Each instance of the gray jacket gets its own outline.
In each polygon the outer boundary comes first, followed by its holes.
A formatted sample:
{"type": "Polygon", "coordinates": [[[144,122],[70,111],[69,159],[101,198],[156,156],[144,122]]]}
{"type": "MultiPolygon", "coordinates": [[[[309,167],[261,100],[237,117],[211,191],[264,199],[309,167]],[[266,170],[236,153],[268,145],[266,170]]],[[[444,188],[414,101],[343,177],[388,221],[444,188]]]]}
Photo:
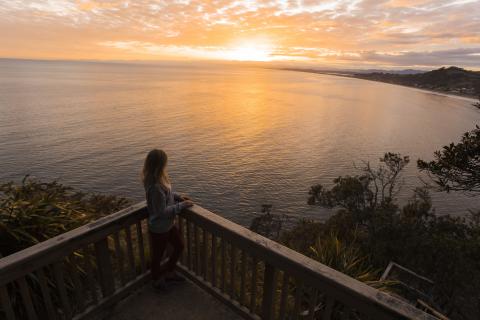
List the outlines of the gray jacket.
{"type": "Polygon", "coordinates": [[[164,233],[169,231],[173,226],[175,217],[184,207],[180,197],[178,194],[174,193],[173,188],[167,192],[159,183],[146,188],[146,195],[148,214],[148,223],[149,231],[155,233],[164,233]]]}

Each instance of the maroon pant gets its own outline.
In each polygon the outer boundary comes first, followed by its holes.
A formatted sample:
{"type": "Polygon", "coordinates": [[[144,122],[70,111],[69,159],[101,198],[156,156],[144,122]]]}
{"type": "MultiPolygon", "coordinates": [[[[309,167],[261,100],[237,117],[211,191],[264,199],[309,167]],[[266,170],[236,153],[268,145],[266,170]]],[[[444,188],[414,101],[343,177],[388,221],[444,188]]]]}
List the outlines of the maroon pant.
{"type": "Polygon", "coordinates": [[[157,280],[166,273],[173,271],[179,259],[184,248],[184,244],[179,231],[177,227],[173,226],[168,232],[162,233],[155,233],[149,232],[151,240],[152,248],[152,264],[151,268],[152,276],[153,280],[157,280]],[[172,245],[173,251],[170,256],[168,261],[165,265],[161,265],[162,259],[165,251],[168,244],[172,245]]]}

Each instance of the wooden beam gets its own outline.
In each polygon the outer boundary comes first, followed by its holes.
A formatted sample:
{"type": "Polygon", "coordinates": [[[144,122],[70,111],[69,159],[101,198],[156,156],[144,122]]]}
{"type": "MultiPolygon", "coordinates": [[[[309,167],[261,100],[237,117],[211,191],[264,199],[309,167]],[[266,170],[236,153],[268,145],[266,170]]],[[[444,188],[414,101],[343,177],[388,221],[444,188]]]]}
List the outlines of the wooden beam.
{"type": "Polygon", "coordinates": [[[95,221],[25,249],[0,259],[0,286],[3,285],[45,266],[61,259],[75,250],[82,247],[100,240],[108,236],[121,229],[126,225],[134,223],[139,219],[144,219],[148,214],[146,210],[145,203],[141,202],[118,212],[101,218],[95,221]]]}
{"type": "Polygon", "coordinates": [[[136,222],[136,227],[137,239],[138,243],[137,243],[140,260],[141,272],[144,273],[146,272],[146,267],[145,252],[143,236],[143,232],[141,223],[141,219],[136,222]]]}
{"type": "Polygon", "coordinates": [[[246,250],[242,250],[241,257],[241,270],[240,289],[240,304],[242,305],[246,305],[245,299],[246,295],[246,275],[247,259],[247,255],[245,251],[246,250]]]}
{"type": "Polygon", "coordinates": [[[195,256],[194,263],[194,268],[195,272],[197,275],[201,275],[202,273],[200,259],[200,253],[201,255],[200,248],[200,244],[199,227],[195,225],[194,228],[194,249],[195,247],[194,254],[194,258],[195,256]]]}
{"type": "Polygon", "coordinates": [[[38,319],[30,293],[30,289],[26,280],[25,277],[23,277],[19,279],[18,278],[17,282],[19,286],[23,304],[27,312],[28,318],[30,320],[36,320],[38,319]]]}
{"type": "Polygon", "coordinates": [[[4,313],[7,320],[14,320],[16,319],[15,314],[13,310],[11,301],[9,295],[8,290],[6,286],[1,286],[0,289],[0,300],[2,308],[3,313],[4,313]]]}
{"type": "MultiPolygon", "coordinates": [[[[228,243],[277,269],[288,273],[290,277],[301,281],[309,286],[328,294],[333,299],[344,306],[356,310],[373,318],[390,319],[435,319],[422,311],[388,294],[379,291],[305,256],[204,209],[196,205],[191,208],[182,211],[179,215],[187,220],[187,229],[191,223],[194,228],[201,228],[212,234],[212,239],[216,235],[222,239],[222,250],[228,243]]],[[[124,228],[129,231],[130,226],[147,217],[147,211],[143,202],[123,210],[11,255],[0,259],[0,288],[47,265],[63,259],[74,251],[102,240],[124,228]]],[[[132,265],[133,255],[129,255],[131,266],[135,269],[135,260],[132,265]]],[[[191,269],[192,261],[190,256],[189,266],[191,269]]],[[[101,272],[105,272],[106,268],[100,268],[101,272]]],[[[227,259],[223,259],[222,268],[227,259]]],[[[104,282],[103,286],[104,294],[106,288],[104,282]]],[[[101,278],[108,279],[104,274],[101,278]]],[[[222,274],[222,281],[226,275],[222,274]]],[[[129,238],[127,234],[127,243],[129,238]]]]}
{"type": "Polygon", "coordinates": [[[60,298],[62,306],[62,310],[66,319],[70,319],[72,316],[72,310],[67,290],[65,283],[63,268],[63,262],[59,261],[53,264],[53,271],[56,285],[60,298]]]}
{"type": "Polygon", "coordinates": [[[226,286],[226,266],[227,262],[226,255],[226,245],[227,245],[224,237],[222,237],[221,240],[221,291],[224,292],[225,292],[226,286]]]}
{"type": "Polygon", "coordinates": [[[261,320],[258,316],[250,313],[246,307],[242,306],[236,301],[230,299],[228,295],[222,292],[219,288],[213,287],[210,283],[206,282],[200,277],[196,275],[184,266],[177,266],[177,270],[201,288],[216,298],[221,302],[227,306],[238,314],[245,319],[252,320],[261,320]]]}
{"type": "Polygon", "coordinates": [[[100,279],[100,285],[102,292],[104,298],[110,295],[115,291],[115,287],[113,275],[109,249],[108,244],[108,239],[106,238],[95,243],[95,250],[97,263],[100,279]]]}
{"type": "Polygon", "coordinates": [[[48,281],[44,271],[42,267],[41,269],[40,268],[36,273],[38,278],[44,305],[49,319],[54,320],[57,318],[55,308],[52,302],[50,291],[48,284],[48,281]]]}
{"type": "Polygon", "coordinates": [[[129,269],[129,280],[136,278],[136,270],[135,259],[133,249],[132,239],[131,230],[131,225],[129,225],[124,228],[125,232],[125,236],[127,247],[127,253],[129,269]]]}
{"type": "Polygon", "coordinates": [[[70,257],[70,265],[69,263],[71,278],[72,276],[74,295],[75,299],[75,303],[78,307],[78,311],[82,312],[85,306],[85,301],[83,285],[80,279],[80,273],[78,269],[77,258],[75,254],[73,253],[70,257]]]}
{"type": "Polygon", "coordinates": [[[286,319],[287,306],[288,302],[289,290],[289,277],[287,273],[283,272],[282,286],[281,291],[280,304],[279,315],[279,319],[282,320],[286,319]]]}
{"type": "Polygon", "coordinates": [[[95,271],[92,260],[93,258],[88,247],[85,247],[83,251],[85,256],[84,260],[84,264],[87,280],[88,285],[92,301],[92,302],[95,306],[98,302],[97,288],[94,275],[95,271]]]}
{"type": "Polygon", "coordinates": [[[203,236],[202,245],[202,268],[203,272],[202,274],[205,281],[207,281],[208,277],[208,234],[206,230],[204,228],[202,231],[202,238],[203,236]]]}
{"type": "Polygon", "coordinates": [[[212,235],[211,240],[212,253],[211,256],[212,260],[211,262],[212,266],[211,271],[212,272],[211,277],[211,282],[214,288],[217,284],[217,275],[216,271],[217,259],[216,251],[217,243],[216,237],[213,233],[212,235]]]}
{"type": "Polygon", "coordinates": [[[326,292],[337,301],[374,318],[391,319],[436,319],[407,303],[386,293],[380,291],[314,260],[302,254],[264,237],[196,205],[188,209],[180,214],[193,223],[208,230],[211,234],[221,234],[225,239],[234,244],[239,248],[248,251],[251,255],[259,257],[264,261],[269,263],[281,270],[288,272],[291,277],[302,279],[304,283],[317,288],[321,288],[322,292],[326,292]]]}
{"type": "Polygon", "coordinates": [[[230,246],[230,295],[232,299],[235,298],[236,290],[235,281],[236,283],[236,249],[235,247],[232,243],[230,246]]]}
{"type": "Polygon", "coordinates": [[[252,277],[251,275],[250,300],[250,313],[255,314],[256,312],[256,306],[257,282],[257,270],[258,260],[256,256],[254,256],[252,260],[252,265],[251,269],[252,277]]]}
{"type": "Polygon", "coordinates": [[[262,302],[262,319],[267,320],[273,320],[275,315],[274,312],[274,304],[275,300],[276,284],[277,272],[274,266],[273,266],[268,263],[265,264],[264,275],[263,293],[262,302]]]}
{"type": "Polygon", "coordinates": [[[192,270],[193,263],[192,260],[192,249],[191,230],[191,223],[186,218],[186,225],[187,249],[187,265],[188,269],[192,270]]]}
{"type": "Polygon", "coordinates": [[[115,232],[113,236],[114,240],[115,254],[117,262],[120,279],[122,285],[125,285],[126,281],[126,278],[124,268],[125,263],[124,262],[124,254],[123,249],[120,242],[119,232],[115,232]]]}
{"type": "Polygon", "coordinates": [[[108,308],[112,306],[126,297],[132,292],[140,288],[151,279],[150,271],[148,271],[131,281],[126,284],[125,286],[118,289],[111,295],[107,297],[100,300],[99,303],[88,308],[82,313],[75,316],[72,320],[86,320],[91,319],[96,317],[103,318],[99,315],[107,314],[109,310],[108,308]]]}

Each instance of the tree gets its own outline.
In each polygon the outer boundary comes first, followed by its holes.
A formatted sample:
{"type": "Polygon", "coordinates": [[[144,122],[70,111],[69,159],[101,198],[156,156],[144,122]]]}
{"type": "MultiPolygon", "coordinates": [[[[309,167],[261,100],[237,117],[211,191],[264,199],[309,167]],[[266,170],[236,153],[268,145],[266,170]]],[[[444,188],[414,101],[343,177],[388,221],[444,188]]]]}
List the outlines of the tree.
{"type": "Polygon", "coordinates": [[[410,160],[408,156],[401,156],[400,154],[388,152],[380,160],[380,165],[376,168],[372,168],[370,163],[366,162],[364,166],[359,168],[362,174],[354,176],[345,176],[339,177],[334,180],[334,185],[331,189],[327,189],[321,184],[312,186],[309,192],[309,197],[308,202],[311,206],[316,204],[324,207],[333,208],[337,207],[345,209],[354,215],[356,222],[363,223],[378,210],[388,208],[394,205],[394,199],[401,187],[401,173],[410,160]]]}
{"type": "MultiPolygon", "coordinates": [[[[332,187],[328,188],[320,184],[311,187],[308,200],[309,204],[340,209],[324,222],[300,222],[290,231],[285,232],[282,238],[287,245],[307,255],[312,255],[312,248],[316,249],[314,258],[346,273],[341,267],[346,260],[342,256],[347,251],[330,252],[327,245],[332,233],[340,243],[346,244],[346,248],[357,248],[360,256],[375,270],[384,268],[389,262],[394,261],[434,281],[431,291],[421,291],[428,303],[453,319],[478,319],[480,275],[480,212],[472,214],[472,218],[449,216],[437,216],[427,188],[416,188],[411,199],[402,205],[397,203],[395,196],[400,189],[402,172],[410,158],[393,153],[387,153],[380,160],[380,166],[372,168],[368,162],[360,168],[361,174],[354,176],[342,176],[335,179],[332,187]]],[[[464,149],[470,150],[474,134],[469,132],[462,142],[464,149]]],[[[352,255],[348,259],[356,257],[352,255]]]]}
{"type": "Polygon", "coordinates": [[[426,172],[437,187],[442,191],[458,191],[477,194],[480,193],[480,127],[477,125],[475,129],[464,134],[460,142],[456,144],[452,142],[449,146],[444,146],[441,151],[436,151],[434,155],[434,160],[428,162],[420,159],[418,160],[417,164],[420,171],[426,172]]]}
{"type": "Polygon", "coordinates": [[[475,91],[478,97],[478,102],[477,102],[472,105],[480,109],[480,81],[478,81],[475,86],[475,91]]]}
{"type": "Polygon", "coordinates": [[[474,106],[480,109],[480,99],[479,97],[479,102],[474,103],[473,106],[474,106]]]}
{"type": "Polygon", "coordinates": [[[83,225],[91,221],[124,208],[130,204],[130,200],[120,197],[98,194],[87,194],[74,190],[55,181],[51,182],[41,182],[26,176],[20,184],[9,182],[0,185],[0,256],[8,255],[83,225]]]}
{"type": "Polygon", "coordinates": [[[287,220],[287,217],[284,215],[273,214],[271,211],[273,206],[270,204],[263,204],[261,212],[262,214],[252,219],[250,229],[251,230],[273,240],[278,240],[284,224],[287,220]]]}

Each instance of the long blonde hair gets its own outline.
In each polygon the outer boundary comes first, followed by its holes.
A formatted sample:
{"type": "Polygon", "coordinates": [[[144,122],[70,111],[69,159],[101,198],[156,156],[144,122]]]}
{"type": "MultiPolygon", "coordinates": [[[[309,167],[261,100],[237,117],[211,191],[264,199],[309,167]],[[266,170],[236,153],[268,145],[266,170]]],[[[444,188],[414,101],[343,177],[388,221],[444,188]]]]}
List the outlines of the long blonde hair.
{"type": "Polygon", "coordinates": [[[167,154],[163,150],[157,149],[153,149],[148,153],[144,162],[142,173],[142,179],[145,190],[154,184],[159,183],[164,189],[169,190],[171,189],[171,185],[169,177],[166,170],[166,167],[168,159],[167,154]]]}

